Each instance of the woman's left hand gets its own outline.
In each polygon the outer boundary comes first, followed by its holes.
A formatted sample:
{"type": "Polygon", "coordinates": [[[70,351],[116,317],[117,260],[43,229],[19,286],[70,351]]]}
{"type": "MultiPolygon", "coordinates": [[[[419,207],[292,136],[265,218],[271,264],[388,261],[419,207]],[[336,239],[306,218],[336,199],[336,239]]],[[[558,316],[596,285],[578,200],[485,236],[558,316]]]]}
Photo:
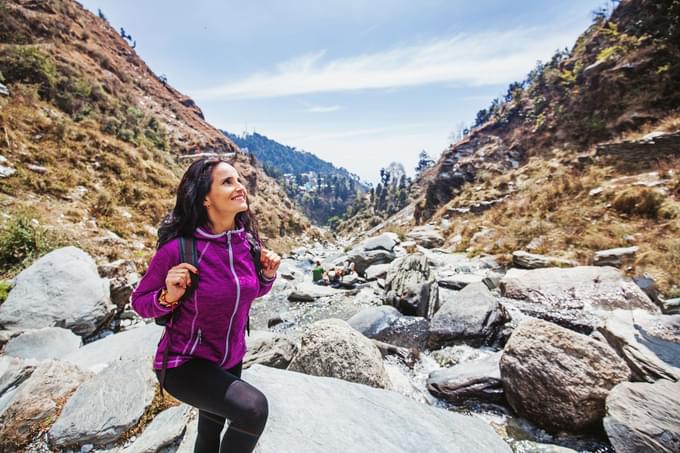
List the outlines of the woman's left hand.
{"type": "Polygon", "coordinates": [[[263,274],[265,278],[271,279],[275,277],[281,262],[281,257],[273,251],[262,248],[260,257],[261,261],[263,274]]]}

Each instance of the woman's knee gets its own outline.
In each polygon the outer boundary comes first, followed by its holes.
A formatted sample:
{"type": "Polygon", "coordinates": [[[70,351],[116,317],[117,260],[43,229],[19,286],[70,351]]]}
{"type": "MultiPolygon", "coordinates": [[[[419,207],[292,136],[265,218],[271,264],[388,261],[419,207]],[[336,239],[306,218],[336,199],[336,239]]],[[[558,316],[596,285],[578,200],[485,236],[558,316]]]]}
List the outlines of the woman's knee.
{"type": "Polygon", "coordinates": [[[239,404],[241,410],[237,421],[238,425],[250,427],[255,430],[262,430],[264,427],[269,414],[268,401],[265,395],[260,391],[254,387],[242,381],[238,381],[238,389],[233,389],[238,391],[239,404]]]}

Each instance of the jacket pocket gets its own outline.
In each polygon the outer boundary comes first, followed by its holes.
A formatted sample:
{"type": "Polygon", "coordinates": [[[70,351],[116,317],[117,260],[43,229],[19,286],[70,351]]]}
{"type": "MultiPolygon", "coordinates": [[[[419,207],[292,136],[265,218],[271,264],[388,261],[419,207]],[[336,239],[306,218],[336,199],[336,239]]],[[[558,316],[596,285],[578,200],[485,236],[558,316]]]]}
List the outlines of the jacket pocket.
{"type": "Polygon", "coordinates": [[[202,339],[202,332],[200,328],[199,327],[197,334],[197,335],[192,345],[191,349],[189,353],[190,355],[194,353],[194,351],[198,345],[199,344],[201,343],[202,339]]]}

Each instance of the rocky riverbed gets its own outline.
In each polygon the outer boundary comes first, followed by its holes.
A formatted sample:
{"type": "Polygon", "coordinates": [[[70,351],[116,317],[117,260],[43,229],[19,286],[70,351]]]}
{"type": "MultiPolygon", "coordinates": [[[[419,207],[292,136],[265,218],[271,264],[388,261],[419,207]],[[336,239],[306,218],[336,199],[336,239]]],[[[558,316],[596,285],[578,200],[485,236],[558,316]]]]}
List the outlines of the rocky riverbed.
{"type": "MultiPolygon", "coordinates": [[[[270,400],[270,419],[257,451],[386,451],[594,452],[673,451],[680,450],[680,383],[680,315],[663,314],[660,308],[673,306],[650,291],[649,281],[643,288],[611,266],[544,267],[555,263],[548,257],[518,255],[517,267],[506,270],[489,257],[470,258],[433,248],[440,244],[435,227],[421,227],[404,243],[389,232],[352,244],[307,244],[284,258],[274,290],[253,304],[244,378],[261,387],[270,400]],[[338,288],[311,284],[311,266],[317,259],[327,268],[351,260],[359,274],[344,278],[338,288]]],[[[127,305],[127,297],[139,278],[131,264],[121,261],[97,268],[89,256],[72,247],[51,252],[17,277],[9,298],[0,308],[0,427],[0,451],[191,451],[196,428],[195,411],[184,405],[170,407],[159,403],[158,390],[148,362],[163,329],[139,318],[127,305]]]]}

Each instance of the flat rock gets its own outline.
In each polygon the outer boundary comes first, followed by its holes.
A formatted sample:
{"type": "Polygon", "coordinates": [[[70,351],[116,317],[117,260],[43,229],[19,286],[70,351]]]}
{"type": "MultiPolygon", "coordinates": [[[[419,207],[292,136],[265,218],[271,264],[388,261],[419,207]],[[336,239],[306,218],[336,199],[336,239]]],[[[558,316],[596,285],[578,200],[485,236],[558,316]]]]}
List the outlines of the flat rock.
{"type": "Polygon", "coordinates": [[[7,343],[3,352],[9,356],[28,359],[56,359],[68,354],[79,349],[82,343],[82,339],[70,330],[57,327],[47,327],[45,328],[27,331],[18,336],[13,338],[7,343]]]}
{"type": "Polygon", "coordinates": [[[500,283],[501,292],[508,302],[527,315],[548,320],[577,331],[588,334],[601,323],[616,309],[633,309],[638,308],[655,313],[659,312],[658,308],[636,284],[612,267],[585,266],[570,268],[547,268],[530,270],[510,269],[500,283]]]}
{"type": "Polygon", "coordinates": [[[247,368],[257,363],[263,365],[278,368],[287,368],[297,351],[297,346],[287,335],[275,333],[267,331],[251,331],[250,335],[246,336],[247,352],[243,362],[243,368],[247,368]]]}
{"type": "Polygon", "coordinates": [[[652,384],[644,383],[625,382],[614,387],[607,398],[606,405],[607,415],[604,419],[603,423],[608,436],[617,453],[674,453],[680,451],[680,423],[678,417],[680,413],[680,383],[664,380],[660,380],[652,384]]]}
{"type": "Polygon", "coordinates": [[[101,444],[117,441],[123,433],[137,423],[153,400],[158,381],[152,370],[148,359],[135,359],[133,360],[118,360],[78,388],[65,405],[60,415],[49,431],[49,443],[54,448],[63,448],[70,445],[101,444]]]}
{"type": "Polygon", "coordinates": [[[0,397],[11,388],[17,386],[27,379],[35,369],[36,364],[26,360],[4,355],[0,357],[0,397]]]}
{"type": "Polygon", "coordinates": [[[115,308],[110,302],[108,280],[100,278],[94,260],[86,253],[75,247],[65,247],[53,251],[40,258],[16,277],[16,284],[9,294],[6,301],[0,306],[0,326],[7,330],[23,330],[57,326],[69,329],[81,336],[87,336],[92,334],[113,315],[115,308]]]}
{"type": "Polygon", "coordinates": [[[611,388],[630,377],[630,371],[624,362],[608,345],[583,335],[542,320],[529,319],[522,322],[514,331],[505,347],[500,363],[501,377],[507,401],[518,414],[549,430],[579,432],[597,428],[605,414],[605,400],[611,388]]]}
{"type": "Polygon", "coordinates": [[[598,330],[610,345],[626,362],[632,371],[635,380],[651,382],[661,379],[676,381],[680,380],[680,315],[653,315],[641,310],[628,311],[617,310],[598,330]]]}
{"type": "Polygon", "coordinates": [[[153,453],[157,452],[162,448],[172,444],[181,437],[185,430],[189,417],[191,405],[181,404],[180,405],[169,408],[156,415],[152,421],[144,430],[140,436],[129,446],[123,449],[120,453],[153,453]]]}
{"type": "Polygon", "coordinates": [[[86,370],[98,372],[105,368],[110,364],[120,359],[126,360],[139,358],[148,359],[153,356],[163,331],[163,327],[152,323],[121,332],[90,343],[71,353],[62,357],[62,360],[73,363],[86,370]]]}
{"type": "Polygon", "coordinates": [[[638,250],[638,246],[633,246],[631,247],[623,247],[596,251],[593,260],[593,264],[597,266],[610,266],[618,268],[626,264],[634,262],[635,256],[638,250]]]}
{"type": "Polygon", "coordinates": [[[470,402],[495,403],[499,404],[505,401],[501,379],[499,364],[502,352],[497,352],[475,360],[459,364],[449,368],[433,371],[427,378],[427,389],[435,396],[452,403],[460,405],[470,402]]]}
{"type": "Polygon", "coordinates": [[[370,281],[379,279],[380,278],[385,278],[385,277],[390,266],[390,264],[375,264],[368,267],[365,272],[366,280],[370,281]]]}
{"type": "Polygon", "coordinates": [[[332,296],[343,292],[342,290],[336,289],[329,286],[317,285],[310,282],[304,282],[296,285],[288,296],[288,301],[305,302],[310,302],[323,297],[332,296]]]}
{"type": "Polygon", "coordinates": [[[552,267],[573,267],[579,265],[574,261],[552,256],[548,256],[521,251],[516,251],[512,253],[513,266],[524,269],[534,269],[552,267]]]}
{"type": "Polygon", "coordinates": [[[488,424],[478,418],[459,414],[426,405],[394,392],[330,378],[313,376],[255,365],[244,372],[244,379],[262,391],[267,396],[269,403],[269,420],[254,452],[261,453],[279,453],[285,445],[285,451],[295,452],[322,451],[330,453],[370,453],[379,452],[402,453],[422,452],[437,453],[466,453],[471,452],[500,453],[511,453],[510,449],[488,424]],[[403,428],[407,420],[409,429],[403,428]]]}
{"type": "Polygon", "coordinates": [[[49,426],[68,396],[85,381],[91,377],[91,373],[84,372],[75,366],[67,363],[49,360],[44,362],[36,368],[29,378],[22,383],[13,394],[10,403],[6,404],[0,416],[0,451],[21,451],[44,426],[49,426]]]}
{"type": "Polygon", "coordinates": [[[372,237],[365,240],[362,244],[363,249],[367,251],[382,249],[387,251],[392,252],[394,248],[398,242],[398,238],[396,234],[387,232],[378,236],[372,237]]]}
{"type": "Polygon", "coordinates": [[[317,376],[334,377],[349,381],[368,385],[379,388],[389,388],[390,384],[385,370],[380,352],[373,342],[356,331],[344,321],[337,319],[328,319],[314,322],[304,333],[301,338],[301,348],[287,369],[317,376]]]}
{"type": "Polygon", "coordinates": [[[435,349],[458,342],[467,342],[474,345],[489,344],[493,342],[499,330],[511,317],[483,283],[473,283],[456,293],[451,294],[449,299],[444,301],[440,309],[435,313],[430,324],[430,333],[428,343],[431,349],[435,349]]]}

